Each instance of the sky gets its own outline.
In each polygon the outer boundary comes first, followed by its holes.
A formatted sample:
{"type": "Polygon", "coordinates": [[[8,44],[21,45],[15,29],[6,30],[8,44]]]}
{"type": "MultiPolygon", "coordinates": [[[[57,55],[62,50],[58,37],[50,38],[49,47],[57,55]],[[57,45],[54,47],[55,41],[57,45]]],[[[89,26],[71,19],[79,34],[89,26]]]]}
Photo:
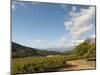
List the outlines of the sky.
{"type": "Polygon", "coordinates": [[[78,45],[86,39],[93,38],[95,37],[95,8],[94,6],[84,5],[65,4],[63,4],[48,3],[32,2],[26,2],[16,1],[12,1],[12,41],[13,41],[22,45],[28,46],[28,47],[44,49],[51,48],[66,48],[78,45]]]}

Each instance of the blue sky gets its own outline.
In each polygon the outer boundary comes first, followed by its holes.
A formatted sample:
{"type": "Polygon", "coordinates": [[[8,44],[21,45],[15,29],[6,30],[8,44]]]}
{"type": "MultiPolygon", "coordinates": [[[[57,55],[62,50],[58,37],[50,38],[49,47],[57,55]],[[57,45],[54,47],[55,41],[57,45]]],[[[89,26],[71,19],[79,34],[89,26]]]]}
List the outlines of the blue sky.
{"type": "Polygon", "coordinates": [[[23,45],[35,48],[44,48],[61,47],[68,47],[73,46],[78,44],[84,40],[95,36],[95,8],[92,6],[73,5],[63,4],[51,4],[45,3],[27,2],[19,2],[13,1],[12,4],[12,39],[13,41],[23,45]]]}

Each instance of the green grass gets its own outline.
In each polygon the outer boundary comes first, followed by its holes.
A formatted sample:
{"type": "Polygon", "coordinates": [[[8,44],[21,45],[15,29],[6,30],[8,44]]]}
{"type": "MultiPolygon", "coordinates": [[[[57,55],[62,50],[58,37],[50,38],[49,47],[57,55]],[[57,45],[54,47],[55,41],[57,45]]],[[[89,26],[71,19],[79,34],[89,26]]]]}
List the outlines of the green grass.
{"type": "Polygon", "coordinates": [[[66,64],[67,66],[66,61],[79,59],[77,56],[73,55],[63,55],[61,56],[46,57],[30,57],[20,58],[16,58],[12,59],[12,74],[19,74],[32,73],[49,72],[57,71],[62,68],[66,66],[66,64]]]}
{"type": "MultiPolygon", "coordinates": [[[[49,72],[56,72],[62,69],[63,68],[68,66],[68,64],[66,62],[70,60],[75,60],[79,59],[77,56],[73,55],[62,55],[64,56],[60,56],[46,57],[32,57],[18,58],[13,58],[12,61],[12,73],[13,75],[20,74],[36,73],[49,72]]],[[[90,63],[89,62],[89,61],[87,61],[83,63],[85,63],[85,64],[89,63],[89,64],[93,65],[94,67],[93,63],[94,64],[94,61],[92,64],[91,60],[90,63]]],[[[80,59],[82,59],[81,57],[80,59]]],[[[84,58],[83,59],[84,61],[84,58]]]]}
{"type": "Polygon", "coordinates": [[[57,70],[62,68],[62,67],[66,66],[66,62],[67,60],[66,56],[59,56],[55,57],[35,57],[21,58],[17,58],[12,60],[12,74],[16,74],[31,73],[35,73],[44,72],[57,71],[57,70]]]}

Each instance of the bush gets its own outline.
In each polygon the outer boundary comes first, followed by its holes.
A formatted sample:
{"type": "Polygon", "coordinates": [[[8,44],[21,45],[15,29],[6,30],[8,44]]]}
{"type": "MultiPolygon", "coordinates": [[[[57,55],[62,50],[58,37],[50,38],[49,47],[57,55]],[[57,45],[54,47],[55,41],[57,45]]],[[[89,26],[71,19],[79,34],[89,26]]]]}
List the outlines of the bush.
{"type": "Polygon", "coordinates": [[[57,71],[57,70],[62,68],[62,67],[66,66],[66,61],[65,57],[61,56],[63,57],[58,56],[60,57],[42,57],[28,58],[18,58],[20,59],[16,58],[18,59],[13,59],[13,61],[12,66],[13,64],[12,69],[12,74],[18,74],[31,73],[35,73],[46,72],[57,71]]]}

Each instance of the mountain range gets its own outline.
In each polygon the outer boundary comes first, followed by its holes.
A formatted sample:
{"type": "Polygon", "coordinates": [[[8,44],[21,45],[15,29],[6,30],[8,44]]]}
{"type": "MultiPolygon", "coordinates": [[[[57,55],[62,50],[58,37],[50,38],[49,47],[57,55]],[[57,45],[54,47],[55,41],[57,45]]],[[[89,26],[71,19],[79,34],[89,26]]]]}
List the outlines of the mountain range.
{"type": "MultiPolygon", "coordinates": [[[[31,57],[35,56],[33,57],[37,56],[41,56],[54,55],[59,55],[71,53],[74,48],[75,47],[63,48],[53,48],[43,49],[45,50],[41,49],[38,49],[24,46],[14,42],[12,42],[12,58],[26,57],[28,57],[33,56],[31,57]]],[[[87,40],[83,41],[91,44],[95,44],[96,40],[95,38],[90,38],[92,39],[85,39],[87,40]]]]}
{"type": "Polygon", "coordinates": [[[12,42],[12,58],[24,57],[35,56],[44,56],[51,55],[55,55],[62,54],[60,52],[56,51],[52,51],[42,50],[34,48],[27,47],[14,42],[12,42]]]}

